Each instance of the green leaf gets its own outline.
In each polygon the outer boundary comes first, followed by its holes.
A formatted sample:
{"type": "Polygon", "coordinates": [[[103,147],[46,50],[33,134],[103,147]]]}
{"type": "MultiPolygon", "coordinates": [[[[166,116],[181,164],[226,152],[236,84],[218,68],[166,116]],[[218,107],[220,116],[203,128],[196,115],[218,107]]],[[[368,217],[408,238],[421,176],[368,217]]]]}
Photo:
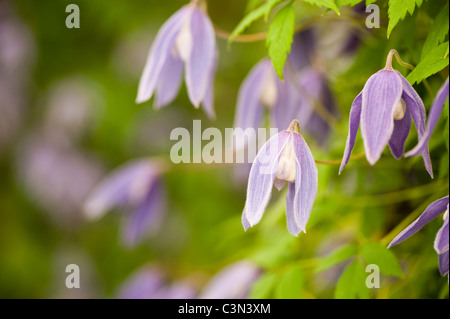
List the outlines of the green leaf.
{"type": "Polygon", "coordinates": [[[340,15],[339,9],[334,0],[302,0],[304,1],[315,5],[321,7],[325,7],[334,11],[339,15],[340,15]]]}
{"type": "Polygon", "coordinates": [[[357,254],[357,247],[351,244],[347,244],[337,249],[330,254],[321,259],[316,269],[316,272],[320,272],[330,268],[331,267],[341,262],[346,260],[351,257],[357,254]]]}
{"type": "Polygon", "coordinates": [[[386,248],[385,246],[378,243],[368,243],[361,248],[361,254],[364,260],[368,264],[374,264],[378,266],[381,273],[398,277],[403,277],[403,273],[401,269],[397,259],[392,251],[386,248]]]}
{"type": "Polygon", "coordinates": [[[448,41],[435,48],[423,59],[420,62],[416,67],[407,77],[407,79],[411,84],[418,83],[432,75],[440,71],[446,67],[449,63],[449,58],[445,56],[449,43],[448,41]]]}
{"type": "Polygon", "coordinates": [[[264,3],[264,0],[249,0],[247,3],[245,12],[248,13],[255,9],[255,8],[259,6],[263,3],[264,3]]]}
{"type": "Polygon", "coordinates": [[[230,45],[238,35],[242,33],[250,24],[262,17],[263,17],[266,11],[266,4],[265,4],[247,14],[240,22],[232,32],[229,38],[228,43],[230,45]]]}
{"type": "Polygon", "coordinates": [[[366,0],[366,6],[370,6],[369,5],[374,3],[378,0],[366,0]]]}
{"type": "Polygon", "coordinates": [[[283,80],[283,69],[287,56],[290,51],[294,33],[295,23],[295,13],[291,3],[283,8],[276,14],[269,27],[266,43],[268,50],[268,54],[279,77],[283,80]]]}
{"type": "Polygon", "coordinates": [[[277,5],[286,0],[268,0],[266,4],[265,20],[266,19],[267,20],[271,10],[277,5]]]}
{"type": "Polygon", "coordinates": [[[271,273],[266,273],[257,280],[254,284],[251,290],[249,297],[251,299],[261,299],[270,298],[275,285],[279,280],[279,275],[271,273]]]}
{"type": "Polygon", "coordinates": [[[366,281],[367,275],[362,265],[356,260],[348,266],[344,271],[339,279],[335,290],[334,297],[337,299],[350,299],[359,298],[366,299],[370,297],[370,292],[366,285],[366,281]]]}
{"type": "Polygon", "coordinates": [[[423,0],[389,0],[389,7],[388,11],[389,21],[387,32],[387,37],[389,38],[392,31],[399,21],[405,18],[407,11],[412,15],[417,5],[419,8],[422,4],[423,0]]]}
{"type": "Polygon", "coordinates": [[[421,59],[422,59],[428,54],[436,47],[444,41],[446,36],[449,31],[449,12],[447,7],[437,15],[422,49],[421,59]]]}
{"type": "Polygon", "coordinates": [[[354,6],[362,2],[364,0],[336,0],[336,4],[338,7],[345,6],[349,6],[347,5],[354,6]]]}
{"type": "Polygon", "coordinates": [[[301,291],[303,287],[304,283],[304,278],[303,271],[298,266],[294,266],[285,272],[282,276],[279,283],[276,288],[275,293],[275,298],[282,299],[297,299],[301,297],[301,291]]]}

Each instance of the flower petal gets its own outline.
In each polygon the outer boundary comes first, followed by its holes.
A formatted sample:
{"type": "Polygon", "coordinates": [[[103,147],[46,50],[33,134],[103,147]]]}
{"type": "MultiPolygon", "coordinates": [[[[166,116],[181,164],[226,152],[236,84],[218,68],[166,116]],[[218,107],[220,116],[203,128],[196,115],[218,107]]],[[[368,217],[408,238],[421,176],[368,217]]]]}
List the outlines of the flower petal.
{"type": "Polygon", "coordinates": [[[449,198],[450,197],[446,196],[430,204],[422,214],[412,223],[407,227],[398,235],[394,238],[388,246],[389,248],[399,243],[408,238],[414,234],[418,231],[426,224],[446,210],[446,208],[449,202],[449,198]]]}
{"type": "Polygon", "coordinates": [[[135,245],[147,234],[156,229],[160,225],[164,204],[163,200],[164,196],[160,181],[156,180],[152,184],[144,201],[132,212],[124,226],[123,235],[123,239],[126,246],[130,247],[135,245]]]}
{"type": "Polygon", "coordinates": [[[403,89],[402,83],[394,71],[381,70],[370,77],[366,83],[362,93],[361,126],[361,130],[368,162],[373,165],[377,162],[391,137],[394,127],[394,122],[393,115],[395,106],[400,100],[403,89]]]}
{"type": "Polygon", "coordinates": [[[183,68],[183,61],[179,57],[175,57],[173,53],[169,53],[167,57],[163,67],[160,74],[156,88],[155,108],[158,109],[172,102],[176,96],[178,92],[181,85],[182,76],[183,68]]]}
{"type": "Polygon", "coordinates": [[[247,190],[247,196],[243,214],[243,225],[245,229],[247,225],[253,226],[259,222],[270,199],[275,175],[280,157],[283,149],[291,133],[284,131],[272,137],[266,142],[258,153],[254,161],[250,171],[247,190]]]}
{"type": "Polygon", "coordinates": [[[445,104],[445,102],[449,95],[449,80],[448,78],[442,87],[441,87],[434,100],[429,114],[426,130],[425,134],[422,137],[417,145],[411,150],[406,153],[405,157],[415,156],[424,151],[428,144],[428,142],[435,127],[445,104]]]}
{"type": "Polygon", "coordinates": [[[449,251],[447,251],[444,253],[439,255],[439,267],[441,275],[444,276],[448,274],[449,272],[449,251]]]}
{"type": "MultiPolygon", "coordinates": [[[[204,110],[210,119],[215,119],[214,104],[214,83],[215,82],[211,81],[208,86],[202,105],[204,110]]],[[[214,62],[213,64],[210,71],[210,79],[214,79],[217,66],[218,58],[218,50],[216,47],[215,52],[214,62]]]]}
{"type": "Polygon", "coordinates": [[[295,194],[293,212],[297,223],[300,229],[305,232],[305,228],[309,218],[317,192],[318,186],[318,174],[315,162],[311,152],[308,146],[301,135],[297,133],[293,133],[294,147],[297,159],[295,186],[295,194]],[[299,165],[300,171],[297,168],[299,165]]]}
{"type": "Polygon", "coordinates": [[[84,205],[84,211],[87,217],[92,219],[99,218],[109,210],[116,206],[123,205],[130,205],[139,204],[145,197],[149,188],[152,183],[155,176],[155,169],[148,160],[139,160],[127,164],[119,168],[102,180],[98,186],[94,189],[84,205]]]}
{"type": "Polygon", "coordinates": [[[347,139],[343,157],[339,171],[340,175],[342,171],[347,164],[350,158],[351,153],[354,146],[360,122],[361,115],[362,97],[362,91],[354,100],[350,111],[349,122],[349,131],[347,139]]]}
{"type": "Polygon", "coordinates": [[[394,129],[391,137],[389,141],[389,146],[394,157],[398,159],[401,158],[404,152],[404,147],[405,143],[410,131],[411,127],[411,114],[408,108],[406,108],[404,118],[400,120],[394,120],[394,129]]]}
{"type": "Polygon", "coordinates": [[[136,102],[141,103],[146,101],[152,97],[162,70],[165,63],[166,59],[171,53],[173,49],[177,35],[191,9],[191,6],[184,6],[174,14],[166,21],[158,32],[150,50],[143,73],[140,80],[136,102]]]}
{"type": "Polygon", "coordinates": [[[194,8],[192,14],[190,24],[190,28],[192,39],[192,48],[188,60],[186,61],[185,78],[189,97],[193,105],[196,107],[204,100],[208,87],[213,80],[211,77],[211,69],[215,63],[216,43],[214,30],[211,22],[206,14],[201,10],[197,8],[194,8]]]}
{"type": "MultiPolygon", "coordinates": [[[[413,119],[418,133],[418,137],[419,141],[424,136],[425,132],[426,113],[424,105],[420,97],[414,89],[404,77],[397,71],[395,71],[398,77],[401,81],[403,86],[403,92],[402,97],[405,102],[407,107],[411,113],[413,119]]],[[[423,158],[426,169],[433,179],[433,173],[431,161],[429,154],[428,147],[424,147],[421,153],[423,158]]]]}
{"type": "Polygon", "coordinates": [[[447,207],[445,219],[443,225],[439,230],[436,236],[435,242],[434,244],[434,248],[438,254],[441,254],[449,250],[449,207],[447,204],[447,207]]]}

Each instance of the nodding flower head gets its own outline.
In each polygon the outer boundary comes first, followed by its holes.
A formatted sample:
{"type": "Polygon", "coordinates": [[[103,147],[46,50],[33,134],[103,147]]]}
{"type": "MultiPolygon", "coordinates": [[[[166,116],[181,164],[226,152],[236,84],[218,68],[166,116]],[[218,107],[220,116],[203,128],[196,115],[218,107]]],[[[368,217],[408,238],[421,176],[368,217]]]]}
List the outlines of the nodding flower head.
{"type": "Polygon", "coordinates": [[[248,181],[247,196],[242,218],[242,224],[246,230],[259,222],[270,199],[273,185],[280,190],[288,183],[288,191],[286,199],[286,211],[288,230],[295,236],[304,231],[309,218],[317,191],[318,183],[317,168],[313,157],[308,146],[298,131],[298,121],[294,120],[287,130],[281,132],[271,138],[259,151],[252,165],[248,181]]]}
{"type": "Polygon", "coordinates": [[[159,108],[172,102],[179,90],[184,66],[184,76],[188,94],[192,104],[197,108],[201,103],[207,115],[211,118],[215,117],[213,106],[213,82],[216,69],[218,54],[213,26],[207,14],[193,2],[184,6],[169,18],[160,29],[152,46],[140,81],[136,102],[141,103],[150,99],[156,93],[155,107],[159,108]]]}
{"type": "Polygon", "coordinates": [[[443,225],[437,233],[434,244],[434,248],[439,258],[439,266],[441,275],[445,275],[449,273],[449,215],[449,196],[446,196],[431,203],[421,215],[392,240],[388,247],[389,248],[400,243],[417,232],[426,224],[441,214],[445,211],[443,218],[444,220],[443,225]]]}
{"type": "Polygon", "coordinates": [[[428,148],[428,142],[437,123],[440,115],[444,107],[445,103],[448,98],[449,94],[449,80],[448,77],[438,92],[434,100],[430,110],[425,133],[419,141],[419,142],[412,150],[408,151],[405,155],[407,157],[411,156],[415,156],[421,153],[428,148]]]}
{"type": "Polygon", "coordinates": [[[126,218],[123,230],[123,239],[125,244],[129,246],[135,245],[139,241],[149,232],[156,230],[161,221],[162,213],[165,205],[164,201],[164,197],[158,166],[154,163],[147,159],[142,160],[137,160],[118,168],[115,172],[104,178],[92,192],[85,204],[84,209],[86,216],[91,219],[96,219],[100,217],[110,210],[117,208],[121,208],[129,211],[126,218]]]}
{"type": "MultiPolygon", "coordinates": [[[[392,57],[398,53],[392,49],[388,56],[385,68],[372,75],[366,83],[362,91],[354,100],[350,111],[349,132],[340,169],[340,173],[348,162],[354,145],[360,123],[367,161],[373,166],[378,160],[387,144],[388,144],[394,157],[398,159],[402,157],[404,152],[404,145],[411,128],[411,118],[413,119],[418,133],[419,140],[424,136],[426,117],[424,104],[415,90],[403,76],[392,68],[392,57]]],[[[428,147],[424,147],[421,152],[427,171],[433,178],[433,172],[428,147]]]]}

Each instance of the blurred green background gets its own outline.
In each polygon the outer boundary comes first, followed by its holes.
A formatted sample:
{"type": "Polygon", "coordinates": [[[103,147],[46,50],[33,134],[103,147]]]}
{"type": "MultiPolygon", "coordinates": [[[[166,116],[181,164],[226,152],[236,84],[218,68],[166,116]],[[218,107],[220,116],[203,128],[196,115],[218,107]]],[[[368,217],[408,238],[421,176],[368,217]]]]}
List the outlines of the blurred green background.
{"type": "MultiPolygon", "coordinates": [[[[160,1],[146,0],[124,1],[62,1],[0,0],[0,27],[10,24],[15,35],[8,40],[18,48],[17,65],[8,75],[10,86],[0,101],[13,101],[16,111],[0,111],[10,125],[0,142],[0,298],[115,298],[119,286],[136,270],[148,263],[157,264],[166,270],[172,280],[189,277],[199,291],[214,274],[235,261],[247,259],[264,269],[263,280],[258,281],[250,295],[254,297],[333,298],[343,265],[324,272],[315,271],[322,257],[343,245],[351,244],[360,249],[369,243],[386,246],[392,230],[412,213],[416,216],[435,199],[448,195],[448,134],[443,134],[446,119],[442,119],[431,140],[430,151],[436,177],[431,181],[420,158],[395,160],[387,148],[379,162],[372,168],[364,158],[352,161],[339,177],[337,165],[319,165],[319,189],[306,233],[295,237],[288,233],[284,215],[284,192],[274,191],[271,203],[261,223],[244,233],[240,219],[245,200],[246,184],[234,181],[231,167],[183,167],[163,176],[168,199],[164,222],[160,230],[132,249],[123,247],[119,239],[123,212],[111,213],[94,222],[86,221],[80,211],[83,199],[101,178],[118,166],[136,158],[167,155],[173,143],[168,137],[172,129],[178,127],[192,128],[192,120],[201,119],[203,128],[211,126],[221,129],[232,127],[238,90],[247,73],[266,53],[265,42],[235,43],[229,49],[225,40],[218,38],[219,63],[215,81],[215,107],[217,120],[211,122],[201,110],[194,109],[188,99],[184,84],[175,101],[159,111],[153,110],[152,101],[137,105],[135,101],[139,80],[149,48],[160,26],[187,1],[182,0],[160,1]],[[81,288],[69,290],[65,287],[65,264],[77,263],[81,270],[81,288]],[[66,5],[75,3],[80,7],[81,28],[66,29],[66,5]],[[82,109],[67,106],[67,110],[75,112],[66,118],[56,111],[72,101],[82,109]],[[46,150],[51,153],[52,164],[44,165],[46,150]],[[296,278],[294,287],[288,286],[289,278],[296,278]]],[[[305,136],[316,159],[339,160],[344,150],[350,105],[369,77],[384,66],[386,55],[391,48],[397,49],[406,62],[418,64],[420,51],[435,16],[447,2],[428,1],[397,26],[389,40],[386,36],[387,6],[381,1],[382,28],[361,32],[361,45],[344,67],[328,76],[341,116],[327,148],[320,148],[312,138],[305,136]]],[[[434,236],[443,222],[435,219],[416,235],[390,250],[403,271],[403,276],[382,275],[381,288],[370,291],[372,298],[448,298],[448,282],[439,274],[437,256],[433,249],[434,236]]],[[[214,24],[223,30],[231,31],[245,15],[247,2],[239,0],[217,1],[208,1],[208,12],[214,24]]],[[[335,14],[305,3],[296,3],[297,25],[312,18],[335,14]]],[[[447,69],[427,79],[435,94],[448,73],[447,69]]],[[[429,110],[433,98],[422,84],[415,87],[429,110]]],[[[268,27],[262,19],[247,29],[245,33],[260,32],[268,27]]],[[[325,18],[316,25],[332,35],[333,28],[325,18]]],[[[411,149],[417,141],[413,128],[405,149],[411,149]]],[[[363,152],[363,144],[359,133],[353,154],[363,152]]],[[[409,71],[397,66],[399,71],[405,74],[409,71]]],[[[364,14],[359,22],[364,29],[364,14]]]]}

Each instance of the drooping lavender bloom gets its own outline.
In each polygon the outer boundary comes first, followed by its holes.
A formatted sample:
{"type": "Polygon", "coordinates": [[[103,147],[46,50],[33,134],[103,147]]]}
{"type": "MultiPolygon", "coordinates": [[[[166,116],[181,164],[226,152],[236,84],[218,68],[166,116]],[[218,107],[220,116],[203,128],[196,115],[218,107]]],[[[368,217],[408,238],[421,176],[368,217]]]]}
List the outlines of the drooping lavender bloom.
{"type": "Polygon", "coordinates": [[[251,167],[248,183],[246,202],[242,217],[242,223],[245,230],[259,222],[270,199],[273,185],[280,191],[288,182],[288,191],[286,199],[286,212],[288,231],[295,236],[304,231],[310,215],[318,186],[318,174],[314,159],[308,146],[298,131],[298,121],[294,120],[286,131],[281,132],[271,138],[259,151],[251,167]]]}
{"type": "Polygon", "coordinates": [[[218,55],[213,26],[207,14],[201,9],[197,7],[196,2],[184,6],[169,18],[160,29],[152,46],[141,78],[136,103],[148,101],[156,93],[155,107],[159,108],[168,104],[175,98],[179,90],[184,66],[185,81],[189,97],[193,105],[197,108],[201,104],[209,117],[214,119],[213,98],[213,81],[216,69],[218,55]]]}
{"type": "MultiPolygon", "coordinates": [[[[370,77],[366,83],[362,91],[354,100],[350,111],[349,132],[344,153],[339,172],[340,173],[349,161],[351,152],[353,148],[360,123],[367,161],[373,166],[378,160],[387,144],[388,144],[394,157],[398,159],[403,155],[405,142],[409,134],[411,126],[411,116],[414,121],[420,140],[425,135],[425,125],[426,117],[424,105],[419,95],[403,76],[392,68],[392,56],[397,52],[392,49],[387,58],[386,67],[370,77]]],[[[428,173],[433,177],[433,171],[427,146],[421,152],[428,173]]]]}
{"type": "Polygon", "coordinates": [[[93,191],[85,204],[84,210],[87,217],[93,219],[99,218],[108,211],[115,208],[124,208],[129,211],[123,230],[123,239],[125,244],[130,246],[135,244],[149,233],[156,230],[161,220],[164,207],[164,196],[160,176],[159,168],[155,163],[148,159],[134,161],[126,164],[105,178],[93,191]]]}
{"type": "Polygon", "coordinates": [[[417,232],[426,224],[441,214],[445,211],[443,225],[437,233],[434,244],[434,248],[439,256],[439,264],[440,272],[443,276],[449,273],[449,224],[448,226],[449,219],[449,196],[447,196],[437,200],[428,206],[424,212],[412,223],[407,227],[398,235],[394,238],[388,246],[388,248],[398,244],[411,236],[417,232]]]}
{"type": "Polygon", "coordinates": [[[194,299],[198,291],[186,280],[178,280],[168,284],[166,276],[162,270],[156,266],[152,265],[147,265],[139,269],[126,280],[121,286],[117,294],[117,298],[122,299],[194,299]]]}
{"type": "Polygon", "coordinates": [[[261,274],[261,269],[247,261],[239,261],[225,268],[213,277],[206,285],[200,293],[199,298],[202,299],[243,299],[248,297],[252,286],[254,284],[261,274]]]}
{"type": "Polygon", "coordinates": [[[428,146],[428,142],[435,127],[438,121],[440,115],[444,107],[445,103],[448,98],[449,94],[449,79],[447,79],[436,95],[429,113],[429,117],[427,123],[426,132],[419,141],[419,143],[411,150],[406,153],[405,157],[415,156],[424,151],[428,146]]]}

